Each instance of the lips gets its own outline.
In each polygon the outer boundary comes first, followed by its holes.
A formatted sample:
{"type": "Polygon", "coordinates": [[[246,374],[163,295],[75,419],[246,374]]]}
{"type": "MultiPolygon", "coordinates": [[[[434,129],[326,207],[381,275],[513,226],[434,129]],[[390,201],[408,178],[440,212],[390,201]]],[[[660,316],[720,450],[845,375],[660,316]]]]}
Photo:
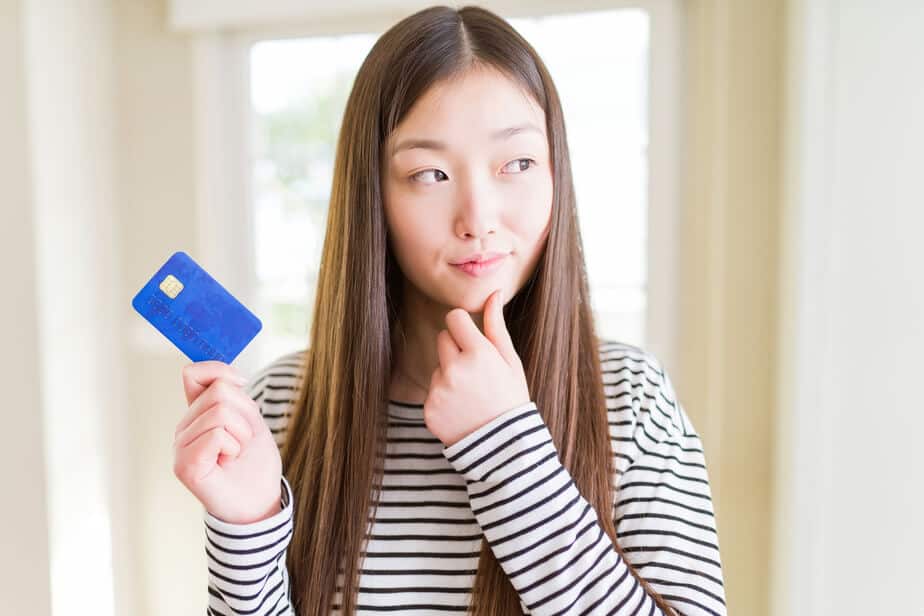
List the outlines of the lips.
{"type": "Polygon", "coordinates": [[[457,261],[450,263],[457,266],[469,263],[480,264],[486,264],[494,261],[510,253],[505,252],[489,251],[488,252],[476,253],[457,261]]]}
{"type": "Polygon", "coordinates": [[[470,276],[477,277],[487,275],[497,270],[509,255],[505,253],[494,253],[495,256],[488,258],[484,258],[490,253],[486,253],[480,256],[478,260],[473,260],[452,265],[470,276]]]}

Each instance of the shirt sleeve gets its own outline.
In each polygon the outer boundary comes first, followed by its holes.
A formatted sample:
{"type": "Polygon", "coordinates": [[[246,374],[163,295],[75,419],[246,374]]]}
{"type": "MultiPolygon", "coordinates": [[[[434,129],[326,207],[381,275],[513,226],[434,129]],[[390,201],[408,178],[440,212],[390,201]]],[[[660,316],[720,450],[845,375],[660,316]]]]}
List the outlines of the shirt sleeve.
{"type": "MultiPolygon", "coordinates": [[[[569,472],[562,466],[549,431],[534,402],[509,410],[443,451],[452,466],[465,477],[472,510],[492,550],[519,595],[525,612],[537,615],[580,614],[663,614],[632,574],[599,523],[595,511],[580,494],[569,472]]],[[[659,435],[657,446],[651,445],[651,455],[641,455],[624,475],[630,480],[616,493],[617,535],[628,559],[637,556],[648,565],[636,569],[680,614],[726,614],[707,482],[694,481],[692,490],[682,480],[677,487],[696,494],[677,494],[671,471],[690,459],[702,460],[702,449],[678,438],[659,435]],[[704,544],[689,541],[687,501],[704,511],[695,517],[704,544]],[[660,513],[658,500],[679,501],[682,512],[649,519],[647,512],[660,513]],[[704,568],[717,582],[704,594],[699,570],[704,568]],[[690,560],[676,565],[680,551],[690,554],[690,560]]],[[[646,413],[639,413],[638,431],[646,429],[646,413]]],[[[656,392],[649,398],[638,397],[650,404],[661,395],[656,392]]],[[[673,430],[684,432],[679,417],[673,430]]],[[[698,474],[705,478],[704,463],[698,474]]],[[[683,412],[677,404],[673,413],[683,412]]]]}
{"type": "Polygon", "coordinates": [[[218,616],[266,614],[295,616],[291,604],[289,578],[286,566],[286,553],[292,534],[292,492],[287,480],[282,477],[281,511],[270,518],[250,524],[233,524],[221,520],[206,511],[204,516],[208,570],[208,614],[218,616]]]}

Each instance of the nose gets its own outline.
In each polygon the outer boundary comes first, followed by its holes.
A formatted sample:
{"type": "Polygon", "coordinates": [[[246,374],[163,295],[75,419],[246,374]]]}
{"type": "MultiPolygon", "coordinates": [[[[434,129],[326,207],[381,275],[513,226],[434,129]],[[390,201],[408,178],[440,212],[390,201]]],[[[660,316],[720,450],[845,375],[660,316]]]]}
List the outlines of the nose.
{"type": "Polygon", "coordinates": [[[462,239],[477,239],[496,234],[499,212],[499,198],[487,183],[480,183],[474,180],[468,183],[467,188],[463,189],[460,194],[454,223],[454,230],[457,236],[462,239]]]}

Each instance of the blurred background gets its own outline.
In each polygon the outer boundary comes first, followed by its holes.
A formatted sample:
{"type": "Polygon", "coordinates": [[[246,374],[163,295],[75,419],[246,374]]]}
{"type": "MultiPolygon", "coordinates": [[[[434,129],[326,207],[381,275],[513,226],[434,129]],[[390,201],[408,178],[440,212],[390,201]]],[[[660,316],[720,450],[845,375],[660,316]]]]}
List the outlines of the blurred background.
{"type": "MultiPolygon", "coordinates": [[[[595,313],[601,334],[645,347],[662,360],[706,447],[731,615],[924,614],[914,590],[924,579],[924,486],[919,441],[924,425],[920,375],[924,337],[924,181],[924,4],[918,0],[514,0],[481,4],[506,17],[535,46],[551,70],[564,107],[595,313]]],[[[186,407],[180,376],[187,359],[130,308],[130,300],[172,253],[183,249],[263,319],[264,330],[234,363],[245,374],[307,343],[339,121],[355,72],[380,32],[429,3],[378,0],[325,3],[306,0],[0,0],[0,279],[0,333],[9,346],[0,357],[5,392],[0,521],[0,614],[201,615],[207,602],[202,507],[172,474],[172,433],[186,407]]]]}

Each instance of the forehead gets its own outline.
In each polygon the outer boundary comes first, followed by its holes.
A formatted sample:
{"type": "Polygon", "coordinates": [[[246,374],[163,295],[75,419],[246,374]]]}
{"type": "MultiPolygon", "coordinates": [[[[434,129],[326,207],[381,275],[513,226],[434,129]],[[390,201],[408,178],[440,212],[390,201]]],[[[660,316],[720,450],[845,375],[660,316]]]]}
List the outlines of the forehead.
{"type": "Polygon", "coordinates": [[[529,92],[522,88],[519,83],[493,68],[479,67],[431,86],[415,103],[405,117],[388,138],[389,150],[404,137],[428,137],[452,139],[488,139],[494,131],[512,126],[533,123],[545,136],[545,113],[529,92]]]}

